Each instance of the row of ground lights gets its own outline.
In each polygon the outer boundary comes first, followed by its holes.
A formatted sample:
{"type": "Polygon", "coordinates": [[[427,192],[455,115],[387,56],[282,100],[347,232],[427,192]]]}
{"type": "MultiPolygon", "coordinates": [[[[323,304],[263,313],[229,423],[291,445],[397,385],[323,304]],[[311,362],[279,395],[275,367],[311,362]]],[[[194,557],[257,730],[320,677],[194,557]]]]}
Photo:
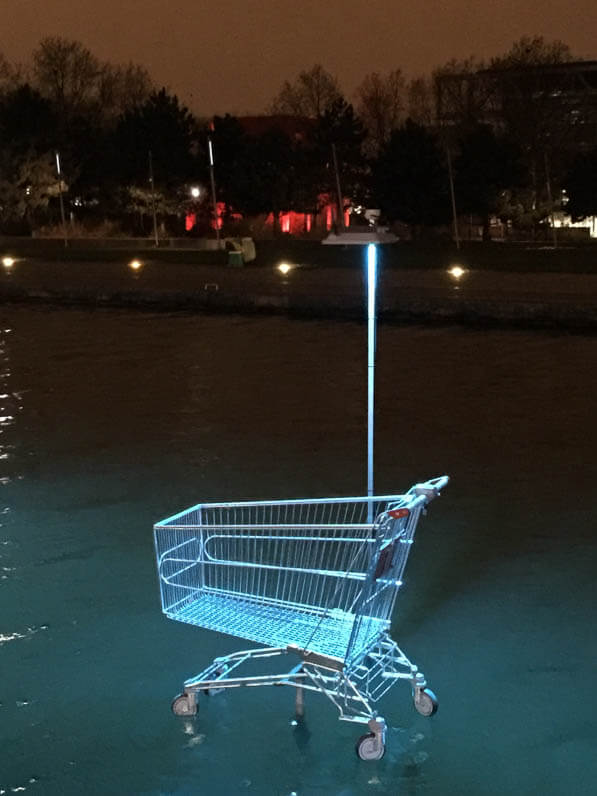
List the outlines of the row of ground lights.
{"type": "MultiPolygon", "coordinates": [[[[454,279],[458,281],[467,273],[466,269],[459,265],[452,265],[446,272],[454,279]]],[[[287,276],[291,271],[299,267],[295,264],[284,261],[279,263],[276,268],[283,276],[287,276]]]]}
{"type": "MultiPolygon", "coordinates": [[[[4,256],[1,261],[2,265],[6,270],[11,270],[18,260],[16,258],[9,256],[4,256]]],[[[129,268],[134,271],[139,271],[143,266],[143,262],[137,259],[132,259],[128,264],[129,268]]]]}
{"type": "MultiPolygon", "coordinates": [[[[454,265],[446,271],[450,276],[456,280],[460,280],[466,273],[466,269],[459,265],[454,265]]],[[[276,267],[279,272],[284,276],[297,267],[296,265],[286,262],[281,262],[276,267]]],[[[133,259],[128,263],[128,267],[132,270],[136,272],[142,269],[144,264],[140,259],[133,259]]],[[[4,256],[2,259],[2,264],[5,269],[10,270],[16,262],[16,259],[10,256],[4,256]]]]}

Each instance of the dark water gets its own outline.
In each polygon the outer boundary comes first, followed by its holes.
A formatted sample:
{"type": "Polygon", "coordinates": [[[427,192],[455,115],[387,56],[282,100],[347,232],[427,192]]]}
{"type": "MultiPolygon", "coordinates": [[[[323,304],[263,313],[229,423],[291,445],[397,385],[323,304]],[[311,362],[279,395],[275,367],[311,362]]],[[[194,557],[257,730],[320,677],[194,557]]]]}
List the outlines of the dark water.
{"type": "Polygon", "coordinates": [[[352,748],[360,729],[338,721],[332,704],[308,695],[306,729],[292,729],[293,696],[289,689],[248,689],[203,699],[196,721],[175,720],[168,707],[184,680],[216,656],[246,646],[242,641],[167,621],[160,612],[151,535],[152,522],[201,500],[361,494],[365,480],[365,330],[361,325],[255,319],[2,308],[0,326],[0,524],[0,794],[222,794],[355,796],[370,794],[593,794],[597,773],[594,664],[597,653],[594,629],[597,337],[447,328],[384,328],[380,329],[376,483],[378,492],[402,491],[418,480],[449,472],[453,481],[421,524],[395,619],[394,636],[424,671],[440,699],[440,713],[428,720],[414,713],[408,688],[399,683],[380,704],[389,725],[387,756],[379,763],[359,763],[352,748]]]}

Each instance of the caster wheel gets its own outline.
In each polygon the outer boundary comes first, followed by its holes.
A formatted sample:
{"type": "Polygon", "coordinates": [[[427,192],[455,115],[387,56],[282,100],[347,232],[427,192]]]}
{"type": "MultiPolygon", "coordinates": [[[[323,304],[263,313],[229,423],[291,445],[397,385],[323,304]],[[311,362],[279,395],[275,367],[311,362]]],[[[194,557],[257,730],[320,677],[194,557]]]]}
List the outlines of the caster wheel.
{"type": "Polygon", "coordinates": [[[355,747],[357,756],[362,760],[369,761],[381,760],[385,753],[385,744],[381,741],[377,741],[374,733],[370,733],[360,737],[357,742],[355,747]]]}
{"type": "Polygon", "coordinates": [[[432,690],[428,688],[423,688],[415,695],[414,702],[415,708],[420,715],[427,717],[434,715],[438,709],[438,701],[436,696],[432,690]]]}
{"type": "Polygon", "coordinates": [[[194,716],[197,714],[197,704],[195,700],[191,700],[187,694],[181,694],[174,699],[171,706],[172,712],[177,716],[181,716],[185,717],[194,716]]]}

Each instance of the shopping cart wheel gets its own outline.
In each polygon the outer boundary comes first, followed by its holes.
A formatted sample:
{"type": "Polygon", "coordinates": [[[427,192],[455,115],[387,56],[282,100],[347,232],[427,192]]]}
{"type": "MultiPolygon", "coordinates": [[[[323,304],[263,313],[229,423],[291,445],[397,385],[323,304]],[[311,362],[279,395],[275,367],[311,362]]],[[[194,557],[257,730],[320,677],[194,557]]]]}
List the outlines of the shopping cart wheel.
{"type": "Polygon", "coordinates": [[[423,688],[415,692],[414,701],[415,708],[420,715],[427,717],[434,715],[438,709],[438,699],[432,690],[428,688],[423,688]]]}
{"type": "Polygon", "coordinates": [[[181,716],[185,717],[194,716],[197,714],[197,702],[193,695],[183,693],[177,696],[173,701],[171,707],[173,713],[177,716],[181,716]]]}
{"type": "Polygon", "coordinates": [[[380,760],[385,755],[385,745],[381,739],[378,739],[374,733],[362,735],[358,740],[355,747],[357,756],[361,759],[367,761],[371,761],[380,760]]]}

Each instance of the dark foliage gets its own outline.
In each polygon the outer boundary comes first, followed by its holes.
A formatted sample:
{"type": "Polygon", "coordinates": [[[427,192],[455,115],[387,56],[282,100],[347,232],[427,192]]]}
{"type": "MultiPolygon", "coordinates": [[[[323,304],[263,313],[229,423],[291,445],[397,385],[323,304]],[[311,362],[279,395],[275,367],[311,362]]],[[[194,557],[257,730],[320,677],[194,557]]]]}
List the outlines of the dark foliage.
{"type": "Polygon", "coordinates": [[[28,152],[40,154],[49,150],[57,144],[58,124],[58,119],[52,104],[26,83],[0,97],[0,145],[4,149],[10,149],[14,154],[19,155],[28,152]]]}
{"type": "Polygon", "coordinates": [[[477,126],[460,141],[459,154],[455,160],[455,181],[459,212],[474,213],[483,217],[485,238],[489,231],[489,216],[498,212],[502,192],[523,185],[527,175],[521,161],[522,156],[519,147],[507,136],[497,136],[489,126],[477,126]]]}
{"type": "Polygon", "coordinates": [[[145,103],[128,111],[119,119],[112,137],[113,173],[122,183],[146,185],[149,178],[149,152],[152,153],[154,176],[156,184],[173,188],[194,177],[195,165],[192,150],[198,136],[197,122],[186,107],[182,106],[176,96],[168,94],[163,87],[159,92],[153,92],[145,103]]]}
{"type": "Polygon", "coordinates": [[[379,157],[373,167],[373,191],[385,216],[389,221],[399,220],[411,225],[415,234],[420,226],[445,223],[450,217],[448,178],[436,138],[425,128],[408,119],[403,126],[393,132],[387,144],[381,149],[379,157]]]}
{"type": "Polygon", "coordinates": [[[574,221],[581,220],[588,216],[597,215],[597,148],[590,152],[579,156],[571,169],[566,181],[566,186],[569,202],[566,208],[574,221]]]}

